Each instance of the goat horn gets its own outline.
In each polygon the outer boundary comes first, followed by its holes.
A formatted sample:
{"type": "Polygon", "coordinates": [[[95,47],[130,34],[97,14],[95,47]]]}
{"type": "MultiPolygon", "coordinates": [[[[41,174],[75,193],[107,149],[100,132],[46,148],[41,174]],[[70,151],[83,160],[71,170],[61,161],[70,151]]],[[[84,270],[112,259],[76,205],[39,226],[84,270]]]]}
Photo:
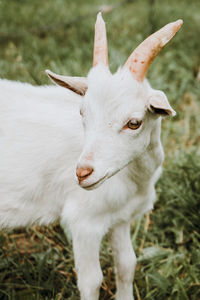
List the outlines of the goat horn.
{"type": "Polygon", "coordinates": [[[99,12],[97,16],[97,18],[95,26],[95,31],[94,46],[93,65],[94,66],[95,66],[100,63],[104,65],[108,66],[108,56],[107,45],[106,30],[105,23],[102,17],[101,12],[99,12]]]}
{"type": "Polygon", "coordinates": [[[164,46],[168,43],[177,32],[180,28],[182,26],[183,22],[182,20],[177,20],[176,22],[170,23],[165,26],[153,34],[151,35],[140,44],[133,52],[128,59],[125,64],[133,74],[136,80],[141,81],[143,81],[144,78],[149,68],[149,67],[153,60],[164,46]]]}

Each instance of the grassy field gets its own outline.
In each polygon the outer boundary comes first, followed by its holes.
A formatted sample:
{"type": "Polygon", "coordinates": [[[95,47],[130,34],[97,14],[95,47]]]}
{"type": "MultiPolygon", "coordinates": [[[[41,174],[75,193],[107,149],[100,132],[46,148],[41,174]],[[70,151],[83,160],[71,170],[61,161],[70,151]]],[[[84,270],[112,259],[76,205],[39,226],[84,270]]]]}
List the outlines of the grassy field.
{"type": "MultiPolygon", "coordinates": [[[[200,141],[200,10],[200,0],[165,0],[161,1],[151,0],[114,1],[80,0],[0,0],[0,77],[29,82],[36,85],[50,83],[43,71],[47,68],[62,74],[81,76],[86,75],[92,64],[93,38],[95,16],[103,4],[111,5],[110,11],[104,14],[108,33],[110,66],[113,72],[123,63],[134,48],[148,35],[167,23],[182,17],[184,26],[174,39],[159,55],[151,67],[148,77],[153,87],[164,90],[177,114],[176,118],[163,120],[162,138],[166,155],[163,174],[157,186],[157,201],[153,212],[139,220],[132,226],[132,240],[138,259],[133,291],[137,300],[200,300],[200,155],[199,145],[200,141]]],[[[66,239],[62,229],[58,224],[47,227],[34,227],[24,230],[4,231],[0,232],[0,300],[59,300],[63,299],[78,300],[79,296],[76,286],[76,273],[73,267],[73,256],[71,242],[66,239]]],[[[101,263],[105,277],[102,287],[100,300],[112,299],[115,291],[113,263],[107,237],[104,238],[101,253],[101,263]]]]}

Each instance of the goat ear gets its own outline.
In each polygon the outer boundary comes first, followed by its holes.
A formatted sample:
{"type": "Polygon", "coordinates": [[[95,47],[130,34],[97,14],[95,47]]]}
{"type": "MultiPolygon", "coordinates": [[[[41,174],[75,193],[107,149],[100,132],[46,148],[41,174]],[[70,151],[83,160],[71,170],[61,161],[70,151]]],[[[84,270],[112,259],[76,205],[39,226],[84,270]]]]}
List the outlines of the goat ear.
{"type": "Polygon", "coordinates": [[[55,83],[65,88],[69,89],[79,95],[84,96],[88,88],[87,83],[87,79],[84,77],[71,77],[59,75],[54,73],[49,70],[47,70],[45,71],[49,78],[55,83]]]}
{"type": "Polygon", "coordinates": [[[153,90],[153,94],[152,92],[148,100],[148,109],[153,113],[164,116],[175,116],[176,114],[176,113],[170,105],[166,96],[162,91],[157,90],[153,90]]]}

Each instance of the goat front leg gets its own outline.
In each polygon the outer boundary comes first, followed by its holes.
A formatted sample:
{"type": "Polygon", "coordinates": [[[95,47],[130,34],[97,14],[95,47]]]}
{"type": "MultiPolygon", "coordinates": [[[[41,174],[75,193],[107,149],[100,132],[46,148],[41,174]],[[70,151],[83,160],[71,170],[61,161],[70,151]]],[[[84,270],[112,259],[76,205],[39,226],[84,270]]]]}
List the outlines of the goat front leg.
{"type": "Polygon", "coordinates": [[[116,296],[116,300],[134,300],[133,293],[133,280],[136,263],[136,257],[133,249],[130,236],[130,223],[122,223],[117,225],[112,229],[111,234],[111,245],[113,253],[115,264],[117,291],[116,296]]]}
{"type": "Polygon", "coordinates": [[[84,232],[84,227],[81,232],[72,233],[73,243],[74,256],[75,260],[75,265],[78,276],[78,286],[81,296],[81,300],[99,300],[99,291],[102,281],[103,277],[100,265],[99,258],[99,252],[101,240],[101,236],[95,233],[88,232],[88,233],[84,232]]]}

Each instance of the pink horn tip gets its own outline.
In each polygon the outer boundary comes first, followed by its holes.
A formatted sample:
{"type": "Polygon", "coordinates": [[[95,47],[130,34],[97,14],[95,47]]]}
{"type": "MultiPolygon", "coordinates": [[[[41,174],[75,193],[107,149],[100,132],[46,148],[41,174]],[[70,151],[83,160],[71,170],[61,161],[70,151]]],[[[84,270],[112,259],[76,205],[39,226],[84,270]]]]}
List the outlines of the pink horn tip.
{"type": "Polygon", "coordinates": [[[151,63],[152,63],[153,60],[161,50],[172,38],[177,32],[180,28],[182,26],[183,22],[182,20],[176,20],[178,21],[174,22],[168,24],[144,40],[133,52],[130,56],[125,64],[126,68],[127,66],[134,76],[136,80],[141,81],[143,81],[151,63]]]}
{"type": "Polygon", "coordinates": [[[97,18],[95,26],[95,31],[94,46],[93,65],[94,66],[95,66],[100,63],[104,65],[108,66],[108,54],[107,45],[106,30],[105,23],[102,17],[101,12],[99,12],[97,16],[97,18]]]}

